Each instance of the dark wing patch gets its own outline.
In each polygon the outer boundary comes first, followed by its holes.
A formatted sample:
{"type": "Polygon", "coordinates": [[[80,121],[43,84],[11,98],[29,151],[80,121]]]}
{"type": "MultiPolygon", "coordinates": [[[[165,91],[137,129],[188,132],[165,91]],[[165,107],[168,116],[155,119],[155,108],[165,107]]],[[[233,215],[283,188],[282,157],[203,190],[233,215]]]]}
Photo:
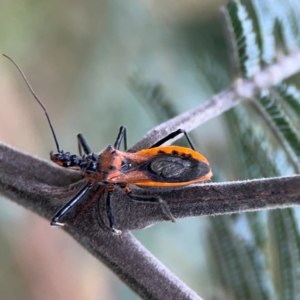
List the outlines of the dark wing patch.
{"type": "Polygon", "coordinates": [[[159,182],[187,182],[201,177],[205,175],[210,171],[210,167],[205,163],[199,160],[194,159],[190,157],[182,157],[174,155],[157,155],[143,164],[139,169],[146,173],[147,177],[151,178],[151,180],[159,182]]]}
{"type": "Polygon", "coordinates": [[[149,164],[148,169],[150,171],[159,176],[166,178],[179,177],[192,167],[192,162],[188,160],[184,160],[177,157],[171,157],[171,159],[168,157],[158,157],[149,164]]]}

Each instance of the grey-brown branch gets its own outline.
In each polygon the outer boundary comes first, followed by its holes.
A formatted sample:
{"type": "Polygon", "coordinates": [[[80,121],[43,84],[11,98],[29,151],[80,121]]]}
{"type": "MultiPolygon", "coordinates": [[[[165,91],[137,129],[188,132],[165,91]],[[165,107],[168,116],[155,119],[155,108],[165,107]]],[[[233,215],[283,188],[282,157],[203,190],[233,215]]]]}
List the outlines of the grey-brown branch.
{"type": "MultiPolygon", "coordinates": [[[[80,210],[85,203],[81,203],[63,220],[70,225],[65,228],[75,239],[112,270],[122,280],[142,297],[146,299],[201,299],[158,261],[134,238],[128,230],[142,228],[167,219],[158,205],[135,203],[120,189],[116,189],[113,198],[113,208],[116,220],[116,227],[124,231],[121,236],[115,236],[100,229],[97,221],[98,207],[97,202],[79,218],[75,226],[71,225],[76,213],[80,210]]],[[[300,176],[288,177],[215,184],[202,184],[167,190],[163,189],[151,190],[151,195],[156,194],[167,202],[175,218],[180,218],[192,216],[200,216],[249,211],[262,209],[281,208],[300,204],[300,188],[299,184],[300,176]]],[[[53,164],[23,153],[0,143],[0,189],[3,194],[14,201],[48,219],[72,197],[84,183],[79,173],[60,168],[53,164]]],[[[146,189],[136,188],[132,186],[133,192],[142,195],[147,195],[150,191],[146,189]]],[[[99,200],[101,204],[106,202],[99,200]]]]}

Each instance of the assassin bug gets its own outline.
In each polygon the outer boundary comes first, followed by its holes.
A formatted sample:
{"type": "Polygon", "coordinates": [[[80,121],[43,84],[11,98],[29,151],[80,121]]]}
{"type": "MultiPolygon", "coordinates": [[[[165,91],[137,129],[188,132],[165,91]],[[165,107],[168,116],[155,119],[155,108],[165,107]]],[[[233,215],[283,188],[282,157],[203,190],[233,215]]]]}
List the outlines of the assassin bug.
{"type": "Polygon", "coordinates": [[[109,145],[106,149],[99,154],[93,153],[87,143],[82,134],[77,134],[79,155],[73,154],[60,150],[56,136],[48,114],[44,106],[34,92],[22,71],[12,59],[4,55],[15,65],[21,74],[32,94],[44,111],[50,127],[57,149],[57,153],[50,153],[50,159],[59,166],[67,168],[81,171],[88,181],[88,182],[69,202],[58,211],[51,221],[51,225],[63,226],[60,220],[97,182],[99,185],[93,197],[75,218],[74,223],[85,209],[98,197],[105,192],[107,193],[106,202],[106,208],[109,225],[109,229],[116,234],[122,233],[114,227],[114,217],[112,212],[111,203],[112,194],[116,185],[120,186],[130,197],[133,200],[141,202],[154,203],[160,204],[163,211],[170,220],[175,222],[175,219],[170,211],[168,206],[161,198],[154,196],[144,196],[132,195],[128,184],[130,184],[142,187],[165,187],[182,186],[211,179],[212,173],[209,164],[205,157],[195,151],[194,147],[188,135],[184,130],[180,129],[171,133],[147,149],[141,150],[134,153],[126,152],[127,148],[127,143],[126,128],[121,126],[116,140],[113,146],[109,145]],[[161,146],[166,142],[180,134],[184,134],[191,148],[192,149],[176,146],[161,146]],[[119,150],[122,141],[124,141],[125,152],[119,150]]]}

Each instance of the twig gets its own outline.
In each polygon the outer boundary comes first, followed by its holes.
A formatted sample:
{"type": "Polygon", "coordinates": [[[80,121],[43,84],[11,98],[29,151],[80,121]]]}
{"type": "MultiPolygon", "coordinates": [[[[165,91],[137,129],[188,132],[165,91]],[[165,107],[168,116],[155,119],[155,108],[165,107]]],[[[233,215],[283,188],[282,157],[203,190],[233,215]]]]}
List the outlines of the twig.
{"type": "Polygon", "coordinates": [[[253,99],[255,95],[260,89],[269,88],[274,85],[275,85],[300,71],[300,51],[296,51],[288,56],[284,56],[278,59],[277,63],[271,65],[255,75],[253,79],[240,79],[235,82],[235,84],[221,92],[205,102],[190,110],[173,118],[149,131],[144,137],[129,150],[132,152],[148,148],[156,142],[178,128],[184,129],[189,132],[204,123],[228,110],[238,104],[243,99],[253,99]]]}

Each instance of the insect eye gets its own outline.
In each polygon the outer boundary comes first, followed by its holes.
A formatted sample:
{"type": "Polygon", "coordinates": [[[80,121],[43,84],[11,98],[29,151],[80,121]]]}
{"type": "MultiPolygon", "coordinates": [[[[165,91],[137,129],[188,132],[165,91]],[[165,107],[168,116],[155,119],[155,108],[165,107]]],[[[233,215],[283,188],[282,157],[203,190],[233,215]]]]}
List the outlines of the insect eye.
{"type": "Polygon", "coordinates": [[[65,167],[69,167],[70,166],[70,162],[69,161],[65,161],[64,163],[63,161],[63,166],[65,167]]]}

